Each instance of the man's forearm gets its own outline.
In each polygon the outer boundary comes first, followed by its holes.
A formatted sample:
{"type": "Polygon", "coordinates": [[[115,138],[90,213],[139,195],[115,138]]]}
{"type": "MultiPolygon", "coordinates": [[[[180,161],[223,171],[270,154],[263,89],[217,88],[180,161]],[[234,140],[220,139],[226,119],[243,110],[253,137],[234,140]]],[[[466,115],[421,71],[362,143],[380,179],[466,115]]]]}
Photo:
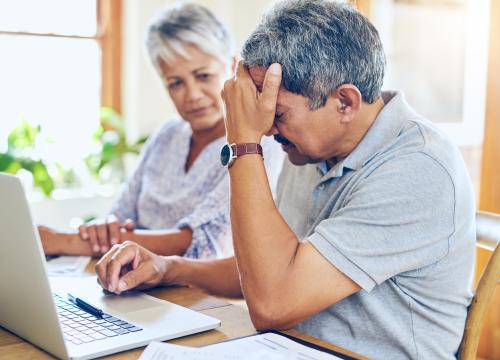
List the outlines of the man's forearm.
{"type": "MultiPolygon", "coordinates": [[[[258,156],[246,155],[238,159],[230,169],[231,185],[231,220],[235,251],[241,276],[241,283],[245,297],[250,307],[253,302],[264,301],[271,293],[278,292],[286,276],[286,272],[293,259],[299,243],[295,235],[286,223],[277,209],[273,200],[262,160],[258,156]]],[[[269,296],[274,301],[280,299],[273,296],[269,296]]]]}
{"type": "Polygon", "coordinates": [[[165,280],[166,284],[190,285],[201,288],[210,293],[216,295],[230,297],[241,297],[242,295],[239,279],[239,275],[235,257],[223,259],[207,260],[201,260],[178,257],[167,257],[166,260],[171,268],[167,270],[167,274],[169,274],[165,280]]]}

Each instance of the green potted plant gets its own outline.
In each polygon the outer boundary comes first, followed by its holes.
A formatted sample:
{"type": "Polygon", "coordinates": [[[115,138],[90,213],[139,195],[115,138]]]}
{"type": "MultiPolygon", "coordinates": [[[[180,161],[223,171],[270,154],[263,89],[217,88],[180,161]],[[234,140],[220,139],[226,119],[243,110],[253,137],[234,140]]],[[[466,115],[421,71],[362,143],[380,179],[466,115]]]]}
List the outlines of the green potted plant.
{"type": "Polygon", "coordinates": [[[55,187],[53,179],[48,170],[47,164],[36,156],[35,147],[37,136],[40,134],[41,126],[33,126],[23,119],[20,124],[9,133],[7,143],[7,152],[0,152],[0,171],[8,173],[15,174],[22,169],[26,170],[32,174],[34,185],[40,189],[46,196],[50,196],[55,187]]]}
{"type": "Polygon", "coordinates": [[[109,182],[113,180],[120,182],[125,179],[124,158],[125,154],[139,154],[141,149],[147,139],[146,135],[130,145],[128,141],[125,132],[124,122],[120,115],[114,110],[107,107],[102,107],[100,113],[100,125],[94,134],[94,139],[99,145],[99,151],[88,156],[85,160],[86,164],[90,171],[95,177],[104,182],[109,182]]]}

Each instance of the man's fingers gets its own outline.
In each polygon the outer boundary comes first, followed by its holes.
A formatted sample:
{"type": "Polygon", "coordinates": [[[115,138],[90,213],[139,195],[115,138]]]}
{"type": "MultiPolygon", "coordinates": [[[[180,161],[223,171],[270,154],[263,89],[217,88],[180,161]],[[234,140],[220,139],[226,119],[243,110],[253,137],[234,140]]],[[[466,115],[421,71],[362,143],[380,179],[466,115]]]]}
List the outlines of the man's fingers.
{"type": "Polygon", "coordinates": [[[255,90],[255,85],[251,77],[248,69],[246,65],[241,61],[240,61],[237,68],[236,75],[236,80],[239,82],[243,82],[255,90]]]}
{"type": "Polygon", "coordinates": [[[108,253],[104,254],[101,258],[97,263],[95,267],[95,270],[97,274],[98,278],[98,280],[101,285],[105,290],[109,290],[109,285],[107,281],[107,268],[109,261],[110,261],[114,254],[118,249],[118,247],[113,247],[108,253]]]}
{"type": "Polygon", "coordinates": [[[274,111],[276,106],[277,98],[281,83],[281,65],[278,63],[272,63],[267,70],[264,78],[262,92],[260,96],[260,103],[264,110],[269,110],[274,111]]]}
{"type": "Polygon", "coordinates": [[[136,269],[129,272],[124,275],[120,279],[118,283],[118,291],[122,292],[131,289],[135,288],[144,283],[148,281],[155,275],[154,270],[152,266],[146,262],[139,265],[136,269]]]}
{"type": "Polygon", "coordinates": [[[121,245],[111,258],[107,266],[107,280],[109,291],[116,292],[120,292],[124,290],[119,290],[118,283],[122,269],[132,263],[139,253],[139,248],[135,246],[128,246],[126,243],[125,245],[121,245]]]}
{"type": "Polygon", "coordinates": [[[239,79],[244,78],[247,70],[246,67],[242,61],[239,61],[238,64],[236,71],[236,78],[239,79]]]}

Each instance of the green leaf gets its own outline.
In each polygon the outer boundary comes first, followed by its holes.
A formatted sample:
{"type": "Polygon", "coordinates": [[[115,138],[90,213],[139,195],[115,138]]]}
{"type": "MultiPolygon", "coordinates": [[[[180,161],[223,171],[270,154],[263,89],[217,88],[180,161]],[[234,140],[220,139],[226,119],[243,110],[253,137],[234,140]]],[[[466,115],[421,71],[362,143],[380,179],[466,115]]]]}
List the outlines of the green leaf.
{"type": "Polygon", "coordinates": [[[15,161],[14,157],[12,155],[5,153],[0,153],[0,171],[5,172],[15,161]]]}
{"type": "Polygon", "coordinates": [[[5,170],[6,173],[15,174],[21,169],[22,169],[21,163],[18,161],[13,161],[5,170]]]}
{"type": "Polygon", "coordinates": [[[100,111],[101,124],[105,130],[113,130],[117,132],[121,136],[119,137],[124,137],[125,133],[124,123],[120,115],[114,109],[107,107],[102,107],[100,111]]]}
{"type": "Polygon", "coordinates": [[[54,189],[54,184],[53,180],[48,171],[45,165],[40,161],[36,161],[33,165],[33,177],[35,185],[41,188],[42,192],[47,196],[51,196],[50,195],[54,189]]]}
{"type": "Polygon", "coordinates": [[[23,118],[20,124],[14,128],[8,136],[8,153],[20,149],[29,149],[35,147],[36,138],[40,132],[41,128],[40,125],[34,126],[30,124],[23,118]]]}

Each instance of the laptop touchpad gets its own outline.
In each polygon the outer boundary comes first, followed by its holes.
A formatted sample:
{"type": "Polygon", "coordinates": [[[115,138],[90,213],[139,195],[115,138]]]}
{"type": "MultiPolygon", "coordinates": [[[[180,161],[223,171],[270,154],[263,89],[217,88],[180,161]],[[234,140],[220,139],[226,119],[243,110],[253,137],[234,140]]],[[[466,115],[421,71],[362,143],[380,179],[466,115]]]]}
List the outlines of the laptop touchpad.
{"type": "Polygon", "coordinates": [[[165,303],[154,299],[139,292],[135,292],[131,292],[123,293],[120,295],[106,294],[101,300],[105,305],[116,312],[127,313],[154,308],[160,306],[164,306],[165,303]]]}

